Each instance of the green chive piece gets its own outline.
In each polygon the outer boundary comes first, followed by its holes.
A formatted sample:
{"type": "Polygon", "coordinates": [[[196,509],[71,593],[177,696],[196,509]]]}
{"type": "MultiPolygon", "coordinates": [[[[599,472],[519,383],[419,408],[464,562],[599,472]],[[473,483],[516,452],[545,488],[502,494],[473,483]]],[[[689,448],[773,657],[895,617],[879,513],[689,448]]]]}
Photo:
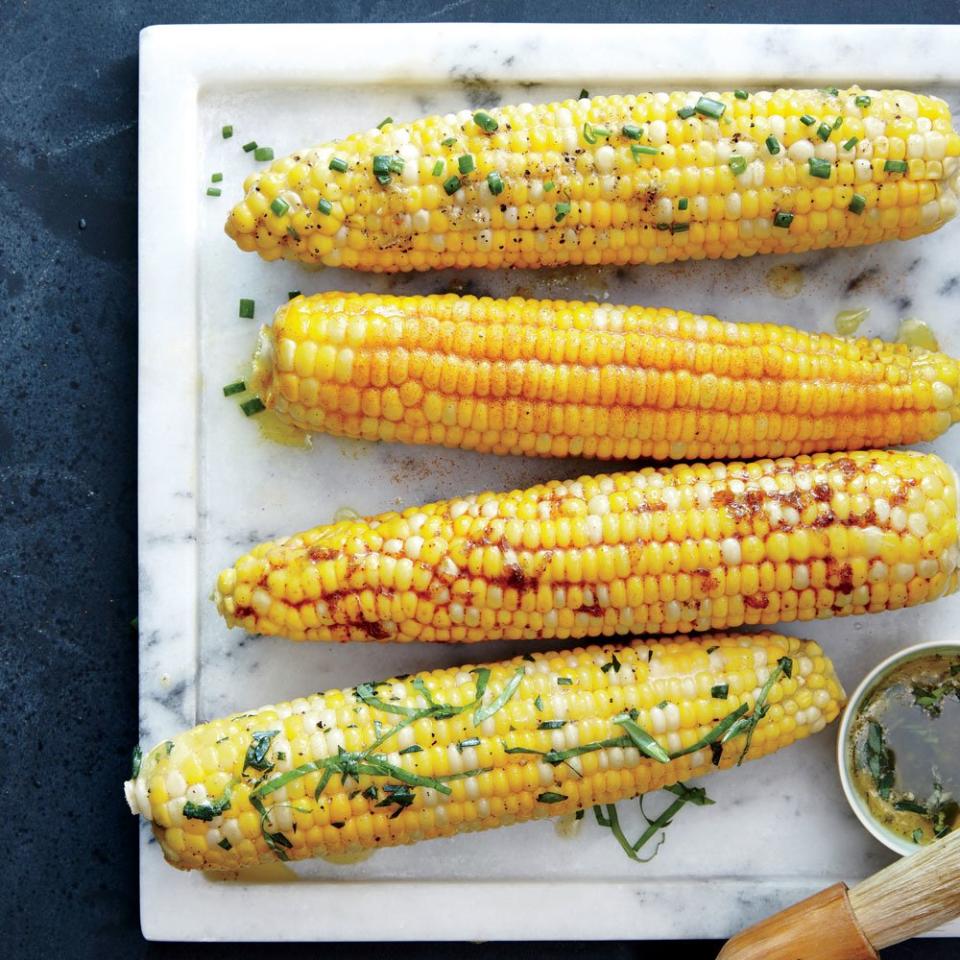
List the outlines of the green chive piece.
{"type": "Polygon", "coordinates": [[[579,95],[579,99],[589,99],[590,95],[588,90],[582,88],[579,95]]]}
{"type": "Polygon", "coordinates": [[[724,700],[728,698],[729,690],[729,684],[719,684],[711,687],[711,696],[716,699],[724,700]]]}
{"type": "Polygon", "coordinates": [[[288,301],[293,299],[296,297],[301,295],[301,290],[291,290],[293,291],[288,291],[287,295],[288,297],[288,301]]]}
{"type": "Polygon", "coordinates": [[[242,381],[236,381],[223,387],[223,396],[228,397],[246,391],[246,386],[245,382],[241,380],[242,381]]]}
{"type": "Polygon", "coordinates": [[[555,189],[555,185],[554,181],[550,180],[544,184],[544,191],[549,192],[555,189]]]}
{"type": "Polygon", "coordinates": [[[670,227],[671,233],[679,233],[688,232],[690,227],[689,223],[673,223],[670,227]]]}
{"type": "Polygon", "coordinates": [[[232,847],[232,846],[228,838],[224,837],[216,844],[223,849],[229,851],[232,847]]]}
{"type": "Polygon", "coordinates": [[[321,198],[318,203],[318,209],[322,214],[327,215],[331,214],[332,208],[332,203],[328,200],[324,198],[321,198]]]}
{"type": "Polygon", "coordinates": [[[843,117],[839,116],[834,120],[833,129],[836,130],[840,129],[843,123],[843,117]]]}
{"type": "Polygon", "coordinates": [[[623,135],[630,139],[639,139],[643,132],[643,127],[632,124],[627,124],[623,126],[622,131],[623,135]]]}
{"type": "Polygon", "coordinates": [[[212,197],[217,197],[221,196],[221,189],[214,187],[208,187],[206,191],[206,195],[212,197]]]}
{"type": "Polygon", "coordinates": [[[502,179],[499,173],[495,171],[488,173],[487,179],[487,183],[491,194],[495,196],[503,192],[504,186],[502,179]]]}
{"type": "Polygon", "coordinates": [[[384,175],[390,173],[390,156],[386,155],[374,155],[372,163],[372,170],[375,175],[384,175]]]}
{"type": "Polygon", "coordinates": [[[498,121],[485,112],[481,111],[474,114],[473,119],[482,130],[487,133],[494,133],[498,128],[498,121]]]}
{"type": "Polygon", "coordinates": [[[724,113],[727,107],[723,102],[702,96],[698,100],[694,107],[695,112],[718,120],[724,113]]]}
{"type": "Polygon", "coordinates": [[[741,89],[735,89],[734,94],[735,98],[742,100],[747,100],[749,96],[748,91],[741,89]]]}
{"type": "Polygon", "coordinates": [[[799,118],[801,123],[808,126],[812,125],[816,122],[814,117],[808,114],[804,114],[799,118]]]}
{"type": "Polygon", "coordinates": [[[866,200],[864,196],[855,192],[848,207],[849,211],[857,215],[862,214],[866,206],[866,200]]]}
{"type": "Polygon", "coordinates": [[[696,111],[694,107],[690,106],[685,106],[677,110],[677,116],[681,119],[687,119],[693,116],[696,111]]]}
{"type": "Polygon", "coordinates": [[[639,159],[640,156],[645,155],[653,156],[659,154],[659,148],[651,146],[633,144],[630,149],[635,159],[639,159]]]}
{"type": "Polygon", "coordinates": [[[289,209],[289,205],[282,197],[277,197],[271,202],[270,207],[271,211],[278,216],[283,216],[289,209]]]}
{"type": "Polygon", "coordinates": [[[680,197],[678,201],[678,209],[682,211],[688,209],[688,198],[684,197],[680,197]]]}
{"type": "Polygon", "coordinates": [[[541,803],[550,804],[560,803],[570,799],[565,795],[551,791],[547,791],[537,796],[537,801],[541,803]]]}
{"type": "Polygon", "coordinates": [[[857,144],[860,140],[855,136],[853,136],[842,144],[843,149],[848,151],[853,149],[857,144]]]}
{"type": "Polygon", "coordinates": [[[223,181],[223,176],[222,172],[216,172],[211,175],[211,182],[216,183],[223,181]]]}
{"type": "Polygon", "coordinates": [[[781,149],[780,144],[776,137],[771,135],[766,138],[765,143],[768,150],[771,155],[775,155],[779,153],[781,149]]]}
{"type": "Polygon", "coordinates": [[[452,195],[460,189],[461,185],[461,180],[455,175],[449,178],[443,183],[443,187],[447,195],[452,195]]]}
{"type": "Polygon", "coordinates": [[[266,409],[265,405],[259,397],[254,397],[240,404],[243,413],[248,417],[258,414],[266,409]]]}
{"type": "Polygon", "coordinates": [[[809,159],[809,172],[811,176],[822,179],[829,179],[832,171],[832,164],[827,160],[814,157],[809,159]]]}
{"type": "Polygon", "coordinates": [[[434,165],[432,171],[432,176],[437,177],[441,176],[444,170],[444,162],[441,160],[437,160],[434,165]]]}
{"type": "Polygon", "coordinates": [[[782,211],[778,211],[774,217],[774,226],[784,228],[789,228],[792,223],[794,218],[794,214],[782,211]]]}
{"type": "Polygon", "coordinates": [[[254,159],[258,161],[269,161],[274,159],[274,152],[272,147],[257,147],[254,152],[254,159]]]}
{"type": "Polygon", "coordinates": [[[826,87],[821,89],[821,93],[822,92],[830,96],[836,96],[840,93],[837,87],[826,87]]]}
{"type": "Polygon", "coordinates": [[[329,169],[342,173],[348,171],[348,161],[338,157],[332,157],[329,163],[329,169]]]}
{"type": "Polygon", "coordinates": [[[221,130],[222,139],[228,139],[232,137],[234,131],[232,125],[224,125],[221,130]]]}
{"type": "Polygon", "coordinates": [[[889,159],[884,162],[884,171],[887,172],[906,173],[908,170],[908,163],[903,160],[895,160],[889,159]]]}
{"type": "Polygon", "coordinates": [[[568,685],[572,685],[573,681],[570,677],[558,677],[556,681],[556,685],[562,685],[566,686],[568,685]]]}
{"type": "Polygon", "coordinates": [[[243,298],[239,302],[239,317],[245,319],[253,319],[255,312],[255,300],[243,298]]]}
{"type": "Polygon", "coordinates": [[[855,98],[855,105],[861,108],[869,107],[872,101],[870,96],[864,95],[860,95],[855,98]]]}
{"type": "Polygon", "coordinates": [[[454,145],[456,142],[456,137],[450,137],[445,139],[441,143],[441,145],[447,147],[454,145]]]}
{"type": "Polygon", "coordinates": [[[390,172],[398,174],[402,173],[405,165],[405,161],[402,157],[396,156],[390,157],[389,164],[388,164],[390,172]]]}
{"type": "Polygon", "coordinates": [[[827,141],[832,133],[832,127],[825,123],[821,123],[818,127],[817,131],[818,135],[822,141],[827,141]]]}
{"type": "Polygon", "coordinates": [[[584,122],[582,130],[584,139],[589,144],[595,144],[597,141],[597,137],[594,132],[593,128],[589,122],[584,122]]]}
{"type": "Polygon", "coordinates": [[[458,158],[458,169],[461,174],[465,175],[475,171],[475,164],[474,157],[468,153],[458,158]]]}
{"type": "Polygon", "coordinates": [[[555,221],[560,222],[570,213],[571,205],[568,201],[555,203],[555,221]]]}
{"type": "Polygon", "coordinates": [[[729,159],[729,165],[732,171],[736,175],[741,175],[747,170],[747,162],[745,158],[741,156],[735,155],[729,159]]]}
{"type": "Polygon", "coordinates": [[[385,126],[394,122],[392,117],[386,116],[381,122],[377,124],[377,128],[382,130],[385,126]]]}
{"type": "Polygon", "coordinates": [[[390,184],[391,178],[389,173],[385,173],[381,174],[376,174],[375,177],[380,184],[385,186],[390,184]]]}
{"type": "Polygon", "coordinates": [[[244,152],[248,153],[253,151],[257,148],[257,144],[255,141],[251,141],[245,144],[244,144],[242,148],[244,152]]]}

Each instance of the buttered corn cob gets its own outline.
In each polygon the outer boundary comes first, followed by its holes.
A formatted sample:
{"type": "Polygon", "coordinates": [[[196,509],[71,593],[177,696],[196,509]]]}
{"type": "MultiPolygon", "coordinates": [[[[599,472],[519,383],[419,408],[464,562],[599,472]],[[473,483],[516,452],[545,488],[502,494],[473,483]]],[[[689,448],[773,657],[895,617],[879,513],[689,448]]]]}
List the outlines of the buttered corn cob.
{"type": "Polygon", "coordinates": [[[693,464],[550,483],[502,494],[486,493],[324,526],[256,547],[218,575],[214,599],[229,625],[297,640],[455,641],[554,637],[566,639],[646,632],[671,633],[876,612],[918,604],[957,589],[957,478],[937,456],[908,452],[868,451],[741,463],[693,464]]]}
{"type": "Polygon", "coordinates": [[[225,229],[241,248],[263,256],[382,272],[444,268],[653,263],[848,246],[916,236],[936,229],[956,214],[960,142],[945,101],[905,91],[848,89],[778,90],[750,94],[681,92],[602,97],[434,116],[409,123],[392,123],[285,157],[246,179],[244,197],[231,211],[225,229]]]}
{"type": "Polygon", "coordinates": [[[443,296],[407,297],[330,293],[292,299],[278,310],[272,327],[263,328],[253,384],[266,406],[300,429],[368,439],[433,444],[506,454],[616,458],[696,459],[773,456],[901,444],[933,439],[959,418],[960,364],[945,355],[876,340],[849,340],[770,325],[734,324],[678,311],[573,302],[443,296]]]}
{"type": "Polygon", "coordinates": [[[177,867],[225,871],[268,860],[336,856],[552,816],[631,797],[769,753],[819,731],[836,717],[845,698],[832,666],[815,643],[761,632],[753,635],[713,635],[702,639],[585,647],[559,653],[535,653],[482,667],[456,667],[320,694],[207,723],[160,744],[135,764],[133,779],[124,786],[131,809],[149,819],[166,859],[177,867]]]}

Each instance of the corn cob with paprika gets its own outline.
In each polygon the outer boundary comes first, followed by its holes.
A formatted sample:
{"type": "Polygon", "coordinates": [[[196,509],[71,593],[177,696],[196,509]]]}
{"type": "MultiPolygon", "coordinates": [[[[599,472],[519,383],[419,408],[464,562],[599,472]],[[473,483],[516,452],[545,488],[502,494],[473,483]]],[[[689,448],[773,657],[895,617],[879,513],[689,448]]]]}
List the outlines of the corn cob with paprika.
{"type": "Polygon", "coordinates": [[[815,643],[764,633],[587,647],[556,653],[534,653],[481,667],[455,667],[315,695],[204,724],[156,747],[136,764],[125,791],[132,811],[148,818],[167,860],[179,868],[230,870],[264,861],[342,855],[558,815],[628,798],[768,754],[817,732],[836,717],[845,698],[832,666],[815,643]]]}
{"type": "Polygon", "coordinates": [[[904,91],[851,89],[779,90],[749,94],[681,92],[602,97],[434,116],[408,123],[385,122],[380,127],[282,158],[246,179],[244,198],[231,211],[225,229],[241,248],[269,260],[282,259],[383,272],[445,268],[653,263],[803,251],[911,238],[937,229],[956,214],[960,136],[953,128],[947,103],[938,98],[904,91]]]}
{"type": "Polygon", "coordinates": [[[294,299],[279,308],[272,327],[263,328],[252,385],[266,406],[298,429],[366,439],[442,445],[502,454],[671,459],[751,458],[905,444],[934,439],[960,417],[960,364],[946,355],[877,340],[850,340],[765,324],[734,324],[678,311],[574,302],[444,296],[406,297],[328,293],[294,299]]]}
{"type": "Polygon", "coordinates": [[[673,633],[859,614],[912,606],[956,590],[958,554],[956,473],[936,456],[911,452],[866,451],[789,459],[685,465],[542,484],[522,492],[486,493],[324,526],[256,547],[218,575],[214,600],[230,626],[296,640],[475,641],[496,639],[597,637],[640,632],[673,633]]]}

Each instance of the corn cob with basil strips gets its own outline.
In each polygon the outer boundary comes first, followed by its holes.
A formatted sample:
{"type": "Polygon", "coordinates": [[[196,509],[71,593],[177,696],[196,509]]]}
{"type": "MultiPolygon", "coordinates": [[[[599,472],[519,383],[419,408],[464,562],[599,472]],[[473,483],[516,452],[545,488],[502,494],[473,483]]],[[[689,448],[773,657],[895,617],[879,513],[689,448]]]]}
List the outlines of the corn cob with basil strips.
{"type": "Polygon", "coordinates": [[[258,252],[266,260],[284,259],[381,272],[443,268],[652,263],[852,246],[897,238],[906,239],[937,229],[956,214],[960,137],[953,128],[947,104],[938,98],[899,90],[778,90],[751,94],[678,92],[602,97],[434,116],[409,123],[392,123],[282,158],[246,179],[243,199],[231,210],[225,230],[243,250],[258,252]]]}
{"type": "Polygon", "coordinates": [[[912,606],[956,590],[958,554],[957,485],[955,472],[936,456],[909,452],[870,451],[743,463],[693,464],[545,483],[524,491],[485,493],[361,519],[350,519],[256,546],[218,576],[214,598],[228,625],[296,640],[348,640],[470,642],[495,639],[578,638],[642,632],[673,633],[849,615],[912,606]]]}
{"type": "Polygon", "coordinates": [[[131,810],[148,818],[167,859],[178,868],[233,869],[265,861],[339,855],[506,825],[612,803],[768,754],[819,731],[837,716],[845,696],[831,664],[814,642],[763,633],[589,647],[554,653],[535,653],[482,667],[454,667],[311,696],[204,724],[154,748],[139,762],[125,788],[131,810]]]}
{"type": "Polygon", "coordinates": [[[298,429],[366,439],[442,445],[505,454],[615,458],[697,459],[774,456],[911,443],[934,439],[959,417],[960,364],[945,355],[876,340],[850,340],[765,324],[734,324],[678,311],[575,302],[442,296],[406,297],[328,293],[292,300],[278,309],[273,325],[262,330],[252,386],[267,407],[298,429]]]}

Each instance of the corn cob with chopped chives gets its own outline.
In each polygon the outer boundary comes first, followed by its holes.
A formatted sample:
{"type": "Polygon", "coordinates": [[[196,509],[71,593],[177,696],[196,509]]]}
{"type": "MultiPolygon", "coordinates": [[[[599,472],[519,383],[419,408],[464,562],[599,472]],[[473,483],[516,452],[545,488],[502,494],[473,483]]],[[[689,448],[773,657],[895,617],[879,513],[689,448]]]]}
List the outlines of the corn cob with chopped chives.
{"type": "Polygon", "coordinates": [[[960,141],[944,100],[900,90],[780,90],[750,94],[681,92],[602,97],[434,116],[408,123],[391,123],[282,158],[246,179],[244,197],[232,210],[224,228],[240,247],[269,260],[284,259],[380,272],[446,268],[654,263],[850,246],[929,233],[956,215],[960,141]]]}
{"type": "Polygon", "coordinates": [[[837,716],[845,696],[831,664],[815,643],[770,633],[588,647],[556,653],[534,653],[481,667],[455,667],[320,694],[207,723],[157,746],[141,759],[125,789],[131,810],[148,818],[167,860],[177,867],[227,871],[265,861],[341,855],[510,824],[611,803],[765,755],[819,731],[837,716]]]}
{"type": "Polygon", "coordinates": [[[673,633],[849,615],[907,607],[956,590],[958,553],[956,473],[935,455],[905,452],[867,451],[744,463],[682,465],[548,483],[508,493],[484,493],[362,519],[346,520],[257,546],[218,576],[214,600],[229,626],[299,640],[347,640],[468,642],[496,639],[597,637],[640,632],[673,633]]]}
{"type": "Polygon", "coordinates": [[[407,297],[329,293],[294,299],[278,308],[273,325],[262,330],[253,386],[266,406],[296,428],[364,439],[436,444],[503,454],[608,458],[700,459],[778,456],[933,440],[959,418],[960,365],[949,356],[876,340],[850,340],[765,324],[734,324],[678,311],[575,302],[442,296],[407,297]]]}

